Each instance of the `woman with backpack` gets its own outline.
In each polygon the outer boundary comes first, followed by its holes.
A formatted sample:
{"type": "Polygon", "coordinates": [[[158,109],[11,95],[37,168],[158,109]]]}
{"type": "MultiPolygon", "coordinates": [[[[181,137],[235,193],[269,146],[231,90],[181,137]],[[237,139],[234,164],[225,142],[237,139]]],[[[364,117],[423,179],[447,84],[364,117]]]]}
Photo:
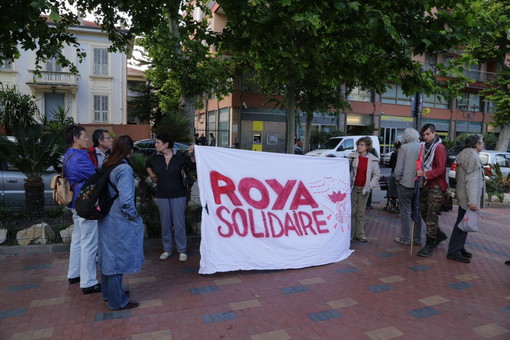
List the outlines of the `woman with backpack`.
{"type": "Polygon", "coordinates": [[[187,189],[184,185],[181,170],[184,166],[189,169],[193,167],[192,159],[182,152],[173,150],[174,140],[168,133],[162,133],[156,137],[156,143],[155,145],[157,153],[151,156],[146,163],[146,170],[153,182],[156,183],[156,198],[161,221],[163,252],[160,256],[160,260],[167,260],[172,254],[173,243],[172,230],[172,226],[175,233],[175,242],[180,261],[184,263],[187,259],[186,249],[187,245],[185,219],[185,212],[187,200],[187,189]]]}
{"type": "Polygon", "coordinates": [[[138,302],[130,301],[128,297],[129,292],[122,289],[123,274],[140,272],[144,262],[143,245],[143,221],[136,209],[135,202],[135,179],[133,170],[130,165],[129,159],[133,151],[133,141],[128,135],[122,135],[117,138],[113,144],[112,153],[102,166],[107,169],[113,168],[110,173],[110,184],[108,188],[108,195],[113,198],[118,194],[108,214],[102,219],[98,220],[99,258],[99,263],[102,275],[102,291],[103,299],[108,302],[108,308],[114,310],[135,308],[139,306],[138,302]]]}

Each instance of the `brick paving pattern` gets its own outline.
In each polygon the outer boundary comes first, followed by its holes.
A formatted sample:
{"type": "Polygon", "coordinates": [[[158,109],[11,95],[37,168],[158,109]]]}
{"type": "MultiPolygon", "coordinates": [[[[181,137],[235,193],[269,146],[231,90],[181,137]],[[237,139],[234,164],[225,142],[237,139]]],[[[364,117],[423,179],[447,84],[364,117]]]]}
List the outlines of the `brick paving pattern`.
{"type": "MultiPolygon", "coordinates": [[[[416,257],[419,246],[414,246],[412,256],[409,247],[396,244],[393,239],[399,235],[399,217],[382,210],[382,203],[367,211],[366,224],[367,244],[353,243],[351,247],[355,252],[346,260],[333,264],[294,270],[262,271],[238,271],[205,276],[198,274],[199,256],[198,246],[190,249],[188,261],[181,264],[175,256],[166,261],[159,261],[160,248],[146,249],[146,262],[141,273],[125,276],[124,286],[131,291],[131,299],[141,302],[139,308],[123,311],[109,311],[99,294],[83,295],[77,284],[69,285],[66,278],[68,253],[9,256],[0,256],[0,339],[245,339],[249,340],[326,339],[510,339],[510,267],[503,262],[510,258],[510,215],[507,209],[485,209],[487,218],[481,221],[481,231],[469,235],[466,248],[474,254],[471,265],[446,260],[447,241],[442,243],[430,258],[416,257]]],[[[440,216],[440,226],[449,235],[456,216],[456,208],[440,216]]]]}

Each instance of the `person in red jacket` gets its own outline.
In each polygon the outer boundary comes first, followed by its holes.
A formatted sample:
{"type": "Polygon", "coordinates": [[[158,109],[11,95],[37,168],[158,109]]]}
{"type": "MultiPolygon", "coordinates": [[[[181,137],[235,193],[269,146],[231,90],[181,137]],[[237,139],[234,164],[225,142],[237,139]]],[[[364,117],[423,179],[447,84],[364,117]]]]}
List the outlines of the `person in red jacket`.
{"type": "Polygon", "coordinates": [[[111,137],[108,130],[104,129],[96,129],[93,133],[92,137],[93,145],[88,149],[88,153],[89,157],[96,167],[100,168],[109,155],[113,144],[113,137],[111,137]]]}
{"type": "Polygon", "coordinates": [[[441,139],[436,133],[436,129],[434,124],[425,124],[421,130],[422,139],[425,143],[423,153],[423,169],[417,171],[417,176],[423,177],[423,186],[420,193],[420,214],[425,222],[427,230],[426,239],[426,245],[416,255],[423,257],[431,256],[438,245],[447,238],[446,234],[440,230],[438,223],[438,214],[442,204],[443,198],[448,186],[446,180],[446,150],[441,139]]]}

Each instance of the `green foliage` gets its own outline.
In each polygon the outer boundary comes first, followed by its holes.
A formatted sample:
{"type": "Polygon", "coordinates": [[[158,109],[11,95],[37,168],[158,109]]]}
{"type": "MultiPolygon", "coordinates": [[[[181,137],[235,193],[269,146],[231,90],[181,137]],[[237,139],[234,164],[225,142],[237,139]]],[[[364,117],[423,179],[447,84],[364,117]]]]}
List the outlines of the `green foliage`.
{"type": "Polygon", "coordinates": [[[456,145],[456,144],[455,140],[451,140],[447,138],[443,138],[445,139],[442,139],[442,141],[444,145],[447,150],[456,145]]]}
{"type": "Polygon", "coordinates": [[[505,67],[498,74],[495,81],[489,84],[489,88],[480,92],[485,96],[486,100],[491,100],[494,105],[494,111],[490,114],[495,126],[503,126],[510,123],[510,67],[505,67]]]}
{"type": "Polygon", "coordinates": [[[55,56],[62,67],[69,67],[71,72],[78,73],[76,66],[69,61],[63,54],[64,46],[68,45],[74,47],[79,61],[83,60],[85,54],[77,42],[75,35],[68,30],[71,25],[78,24],[78,15],[66,9],[66,2],[58,0],[21,0],[17,1],[4,1],[0,6],[0,14],[3,23],[0,27],[0,60],[7,60],[14,61],[19,55],[18,44],[23,50],[36,50],[36,71],[40,70],[45,60],[55,56]],[[58,25],[48,25],[48,18],[40,15],[44,13],[49,14],[49,18],[58,25]]]}
{"type": "Polygon", "coordinates": [[[166,113],[163,117],[152,129],[154,133],[158,134],[166,132],[173,136],[174,140],[179,142],[190,143],[191,141],[189,132],[192,127],[192,125],[188,118],[182,114],[178,113],[166,113]]]}
{"type": "Polygon", "coordinates": [[[483,140],[485,144],[485,148],[488,150],[495,150],[496,145],[498,140],[498,138],[497,134],[488,132],[484,134],[483,135],[483,140]]]}
{"type": "Polygon", "coordinates": [[[155,196],[155,186],[149,178],[145,164],[148,158],[148,157],[140,153],[134,153],[130,159],[130,163],[135,175],[137,182],[136,192],[138,200],[138,210],[144,222],[147,227],[147,231],[150,237],[158,237],[161,232],[159,217],[159,212],[154,200],[155,196]]]}
{"type": "Polygon", "coordinates": [[[344,136],[345,134],[346,133],[336,130],[335,130],[328,132],[321,131],[318,129],[313,129],[311,135],[310,142],[311,146],[310,150],[312,150],[316,149],[322,144],[326,142],[329,138],[339,136],[344,136]]]}
{"type": "Polygon", "coordinates": [[[154,86],[148,84],[144,84],[135,88],[130,88],[130,90],[140,93],[140,95],[132,98],[129,103],[133,105],[133,109],[132,114],[136,117],[143,123],[159,122],[163,115],[162,111],[160,107],[160,101],[155,90],[154,86]]]}
{"type": "Polygon", "coordinates": [[[505,177],[502,172],[499,164],[491,164],[491,170],[490,179],[487,183],[487,191],[493,193],[495,192],[500,193],[510,193],[510,173],[505,177]]]}
{"type": "Polygon", "coordinates": [[[40,115],[36,104],[30,95],[20,93],[16,90],[16,86],[12,87],[0,85],[0,123],[3,123],[9,135],[15,125],[17,126],[26,127],[35,124],[38,120],[40,115]]]}
{"type": "Polygon", "coordinates": [[[51,218],[54,218],[61,217],[65,214],[69,214],[68,210],[64,210],[66,209],[62,206],[56,206],[48,208],[47,208],[43,211],[45,211],[45,215],[51,218]]]}
{"type": "MultiPolygon", "coordinates": [[[[160,108],[164,113],[187,116],[189,121],[193,120],[194,110],[198,103],[200,96],[211,91],[220,96],[230,92],[232,87],[231,78],[235,69],[231,58],[225,58],[217,55],[212,51],[217,35],[210,30],[207,20],[210,14],[206,1],[185,2],[177,1],[169,5],[162,5],[153,21],[152,28],[144,33],[137,41],[144,49],[149,62],[149,68],[145,74],[156,90],[156,95],[160,101],[160,108]],[[194,6],[200,7],[208,15],[197,22],[193,15],[194,6]]],[[[191,126],[186,129],[188,140],[192,135],[191,126]]]]}
{"type": "Polygon", "coordinates": [[[13,134],[17,142],[12,142],[4,136],[0,136],[0,156],[5,160],[21,171],[26,177],[24,186],[25,190],[25,209],[26,215],[32,218],[36,218],[42,216],[44,211],[44,184],[42,178],[42,173],[51,166],[56,165],[62,153],[62,149],[57,142],[58,136],[54,134],[44,132],[40,125],[30,125],[26,127],[18,126],[13,127],[13,134]]]}
{"type": "MultiPolygon", "coordinates": [[[[255,69],[255,80],[265,94],[284,94],[287,111],[287,125],[293,125],[296,107],[307,106],[306,112],[322,111],[314,108],[337,110],[343,106],[343,101],[333,94],[340,84],[346,84],[348,88],[359,86],[382,94],[389,80],[399,84],[408,95],[419,90],[425,93],[444,93],[450,95],[445,89],[456,89],[465,87],[465,82],[460,79],[443,86],[432,71],[421,71],[421,64],[411,60],[410,56],[445,50],[467,44],[471,38],[470,32],[476,27],[476,13],[471,9],[469,0],[455,1],[455,5],[441,1],[413,1],[412,5],[406,0],[391,1],[381,0],[367,3],[326,1],[318,2],[305,0],[283,1],[279,0],[253,1],[223,0],[221,5],[228,19],[222,42],[219,46],[220,52],[232,53],[238,64],[255,69]]],[[[287,130],[287,150],[292,142],[293,135],[287,130]]],[[[448,72],[444,66],[440,72],[448,72]]]]}
{"type": "Polygon", "coordinates": [[[41,122],[43,127],[46,132],[58,136],[56,143],[61,147],[62,152],[66,149],[66,144],[64,134],[65,129],[69,126],[74,124],[74,119],[68,116],[69,108],[65,109],[59,105],[58,108],[52,112],[54,119],[50,120],[45,116],[42,117],[41,122]]]}

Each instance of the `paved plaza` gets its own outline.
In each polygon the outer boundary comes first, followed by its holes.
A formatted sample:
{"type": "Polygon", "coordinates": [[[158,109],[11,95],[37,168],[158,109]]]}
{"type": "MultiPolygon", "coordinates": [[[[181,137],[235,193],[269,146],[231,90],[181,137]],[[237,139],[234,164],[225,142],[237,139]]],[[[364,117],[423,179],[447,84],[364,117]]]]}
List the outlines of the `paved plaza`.
{"type": "MultiPolygon", "coordinates": [[[[431,257],[421,258],[415,255],[420,247],[415,247],[411,256],[409,247],[398,245],[393,240],[399,233],[399,216],[383,211],[384,202],[379,202],[366,212],[367,244],[353,243],[351,247],[355,252],[346,260],[332,264],[295,270],[267,271],[239,271],[205,276],[198,274],[200,256],[197,243],[190,249],[188,262],[180,263],[175,255],[166,261],[159,261],[160,247],[146,247],[146,262],[141,273],[125,276],[125,288],[131,290],[131,299],[141,302],[139,309],[110,312],[99,294],[83,295],[77,284],[69,285],[66,278],[68,252],[41,254],[0,256],[1,273],[0,280],[0,339],[249,339],[253,340],[290,339],[510,339],[510,266],[503,264],[510,256],[510,214],[508,209],[485,209],[486,219],[481,221],[481,231],[469,235],[466,248],[474,254],[471,265],[446,260],[447,242],[442,243],[431,257]]],[[[455,206],[453,211],[440,215],[441,226],[449,236],[458,210],[455,206]]]]}

